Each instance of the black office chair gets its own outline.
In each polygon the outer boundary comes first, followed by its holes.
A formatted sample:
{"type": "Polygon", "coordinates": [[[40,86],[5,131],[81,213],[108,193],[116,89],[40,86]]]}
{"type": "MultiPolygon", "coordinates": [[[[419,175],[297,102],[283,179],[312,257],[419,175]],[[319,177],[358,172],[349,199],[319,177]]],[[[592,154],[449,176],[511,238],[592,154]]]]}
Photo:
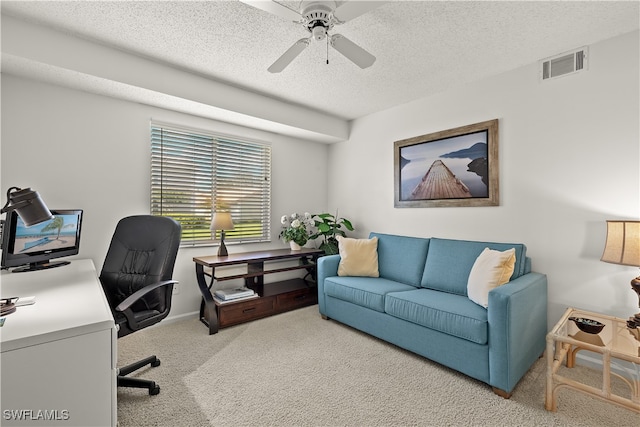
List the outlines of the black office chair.
{"type": "MultiPolygon", "coordinates": [[[[181,236],[181,226],[171,218],[147,215],[125,217],[118,223],[110,244],[100,276],[100,281],[118,327],[118,339],[159,322],[167,316],[170,310],[173,285],[178,281],[171,280],[181,236]]],[[[127,377],[131,373],[147,365],[155,367],[160,365],[160,360],[154,355],[119,369],[117,381],[118,386],[141,388],[148,388],[150,395],[157,395],[161,388],[153,381],[127,377]]]]}

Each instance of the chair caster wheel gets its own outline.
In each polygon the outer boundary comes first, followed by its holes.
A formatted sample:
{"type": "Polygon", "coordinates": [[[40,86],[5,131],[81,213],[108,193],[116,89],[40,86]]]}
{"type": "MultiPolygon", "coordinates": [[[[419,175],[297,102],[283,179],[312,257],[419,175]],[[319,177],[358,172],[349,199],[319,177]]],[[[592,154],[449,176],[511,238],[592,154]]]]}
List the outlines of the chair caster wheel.
{"type": "Polygon", "coordinates": [[[150,389],[149,390],[149,395],[158,395],[160,392],[160,387],[156,385],[154,388],[150,389]]]}
{"type": "Polygon", "coordinates": [[[155,359],[157,360],[153,362],[152,361],[151,366],[154,367],[160,366],[161,363],[159,359],[155,359]]]}

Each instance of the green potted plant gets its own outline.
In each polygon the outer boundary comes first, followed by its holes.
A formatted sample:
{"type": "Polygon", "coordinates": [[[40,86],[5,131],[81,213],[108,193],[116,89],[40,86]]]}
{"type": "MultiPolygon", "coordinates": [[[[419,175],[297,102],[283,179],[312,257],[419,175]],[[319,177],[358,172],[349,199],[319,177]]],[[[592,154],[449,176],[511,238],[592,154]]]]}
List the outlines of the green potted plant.
{"type": "Polygon", "coordinates": [[[322,237],[322,242],[319,247],[327,255],[339,254],[337,237],[338,235],[346,237],[346,232],[341,228],[345,227],[347,231],[353,231],[354,229],[351,222],[345,218],[339,218],[337,211],[335,216],[328,213],[315,214],[313,217],[317,231],[308,238],[311,240],[322,237]]]}

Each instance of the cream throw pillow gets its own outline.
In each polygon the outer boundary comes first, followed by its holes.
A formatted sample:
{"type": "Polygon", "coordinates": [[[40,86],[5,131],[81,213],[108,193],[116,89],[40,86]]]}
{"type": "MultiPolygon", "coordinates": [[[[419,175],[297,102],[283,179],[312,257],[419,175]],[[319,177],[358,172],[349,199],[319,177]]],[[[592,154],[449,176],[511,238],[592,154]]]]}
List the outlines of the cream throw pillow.
{"type": "Polygon", "coordinates": [[[378,238],[374,237],[370,239],[357,239],[338,236],[337,238],[339,245],[339,252],[341,259],[338,268],[338,276],[354,276],[379,277],[377,246],[378,238]]]}
{"type": "Polygon", "coordinates": [[[472,268],[468,279],[467,290],[469,299],[477,304],[487,308],[488,306],[488,294],[491,290],[508,282],[513,273],[516,257],[514,248],[502,252],[485,248],[476,260],[472,268]]]}

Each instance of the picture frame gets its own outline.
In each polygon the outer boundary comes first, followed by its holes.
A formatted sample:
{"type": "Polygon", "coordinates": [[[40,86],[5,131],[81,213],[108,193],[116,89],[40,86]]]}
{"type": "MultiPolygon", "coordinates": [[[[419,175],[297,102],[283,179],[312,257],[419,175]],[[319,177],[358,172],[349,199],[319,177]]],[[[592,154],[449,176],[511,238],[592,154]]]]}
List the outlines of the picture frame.
{"type": "Polygon", "coordinates": [[[498,150],[499,120],[495,119],[402,140],[394,141],[394,207],[399,208],[462,207],[499,206],[499,173],[498,150]]]}

